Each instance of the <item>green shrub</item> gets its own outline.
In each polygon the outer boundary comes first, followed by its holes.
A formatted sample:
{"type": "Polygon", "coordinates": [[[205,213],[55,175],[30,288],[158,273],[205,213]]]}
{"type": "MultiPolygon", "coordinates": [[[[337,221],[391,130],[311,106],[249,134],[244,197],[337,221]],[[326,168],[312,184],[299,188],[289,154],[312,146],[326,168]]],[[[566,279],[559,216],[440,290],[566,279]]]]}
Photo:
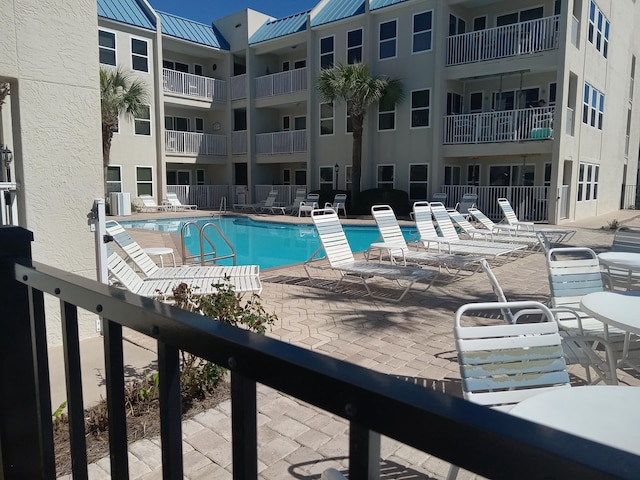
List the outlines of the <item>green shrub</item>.
{"type": "Polygon", "coordinates": [[[397,216],[408,216],[410,212],[409,198],[407,192],[402,190],[385,188],[377,188],[362,191],[359,195],[356,203],[352,208],[354,214],[359,215],[366,215],[371,213],[371,206],[382,204],[390,205],[397,216]]]}

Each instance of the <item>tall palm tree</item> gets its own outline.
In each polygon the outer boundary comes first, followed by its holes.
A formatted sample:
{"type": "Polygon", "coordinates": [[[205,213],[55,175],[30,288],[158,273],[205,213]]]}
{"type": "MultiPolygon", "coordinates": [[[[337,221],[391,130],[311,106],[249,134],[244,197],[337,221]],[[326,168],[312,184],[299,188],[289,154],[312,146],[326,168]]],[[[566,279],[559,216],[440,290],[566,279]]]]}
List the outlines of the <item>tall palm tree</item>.
{"type": "Polygon", "coordinates": [[[322,101],[327,102],[344,101],[347,105],[348,113],[351,117],[353,130],[352,167],[352,201],[353,203],[360,192],[362,152],[362,138],[365,113],[370,105],[378,103],[386,107],[391,107],[400,102],[404,97],[403,87],[401,81],[383,76],[372,76],[368,66],[362,63],[353,64],[338,64],[334,67],[321,72],[317,82],[317,90],[322,101]]]}
{"type": "Polygon", "coordinates": [[[105,192],[107,192],[107,176],[113,132],[118,128],[119,115],[123,114],[132,117],[141,116],[148,104],[149,92],[146,84],[138,80],[134,80],[120,68],[115,69],[100,67],[100,76],[101,112],[103,161],[105,192]]]}

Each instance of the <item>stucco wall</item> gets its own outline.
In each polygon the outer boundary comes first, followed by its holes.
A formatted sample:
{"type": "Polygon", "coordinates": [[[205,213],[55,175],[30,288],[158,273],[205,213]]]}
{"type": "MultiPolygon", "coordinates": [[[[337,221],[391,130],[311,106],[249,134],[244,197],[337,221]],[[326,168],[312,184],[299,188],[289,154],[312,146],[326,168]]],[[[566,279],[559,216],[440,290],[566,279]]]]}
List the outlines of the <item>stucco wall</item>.
{"type": "MultiPolygon", "coordinates": [[[[100,126],[100,103],[98,83],[97,20],[95,0],[20,0],[12,3],[4,2],[0,19],[0,77],[11,82],[11,116],[13,139],[5,139],[15,153],[16,180],[19,184],[20,225],[34,232],[33,255],[35,260],[95,279],[94,238],[87,225],[87,216],[94,199],[103,195],[100,126]]],[[[59,303],[53,301],[47,310],[49,344],[60,344],[59,303]]],[[[96,336],[95,317],[88,314],[81,317],[79,329],[83,337],[96,336]]]]}

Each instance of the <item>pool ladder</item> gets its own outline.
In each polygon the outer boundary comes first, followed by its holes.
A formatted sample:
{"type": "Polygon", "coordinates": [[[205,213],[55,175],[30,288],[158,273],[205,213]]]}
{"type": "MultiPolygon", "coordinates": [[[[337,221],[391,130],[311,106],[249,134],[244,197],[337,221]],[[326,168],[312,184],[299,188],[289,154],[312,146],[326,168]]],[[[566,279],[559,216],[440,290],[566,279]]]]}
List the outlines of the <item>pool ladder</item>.
{"type": "Polygon", "coordinates": [[[220,260],[232,258],[234,266],[236,264],[236,252],[234,247],[222,232],[219,227],[212,222],[209,222],[201,226],[194,221],[188,221],[181,227],[181,244],[183,264],[196,263],[203,265],[215,264],[220,260]],[[190,254],[186,248],[185,238],[187,229],[191,224],[198,230],[199,242],[199,252],[196,254],[190,254]],[[219,236],[227,245],[230,249],[231,253],[219,256],[218,257],[215,244],[206,233],[208,227],[214,228],[219,236]],[[204,249],[205,243],[213,248],[210,253],[204,253],[204,249]]]}

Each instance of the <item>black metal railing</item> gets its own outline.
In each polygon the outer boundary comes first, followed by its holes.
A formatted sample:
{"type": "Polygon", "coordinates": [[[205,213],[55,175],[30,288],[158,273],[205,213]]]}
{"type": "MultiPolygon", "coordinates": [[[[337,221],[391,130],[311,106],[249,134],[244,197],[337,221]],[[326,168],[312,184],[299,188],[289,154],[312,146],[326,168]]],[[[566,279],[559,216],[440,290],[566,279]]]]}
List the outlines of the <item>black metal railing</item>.
{"type": "Polygon", "coordinates": [[[0,294],[2,333],[0,337],[0,478],[55,478],[55,470],[45,324],[44,293],[60,301],[74,478],[87,478],[79,354],[78,308],[103,317],[105,363],[112,479],[128,478],[122,327],[127,327],[157,339],[160,394],[162,461],[164,478],[182,478],[181,414],[179,384],[179,348],[231,369],[233,479],[257,479],[257,434],[256,383],[264,384],[350,421],[349,476],[350,480],[379,478],[381,434],[490,478],[633,478],[640,470],[640,457],[582,439],[392,377],[197,315],[33,261],[30,254],[31,233],[19,227],[0,227],[0,294]]]}

